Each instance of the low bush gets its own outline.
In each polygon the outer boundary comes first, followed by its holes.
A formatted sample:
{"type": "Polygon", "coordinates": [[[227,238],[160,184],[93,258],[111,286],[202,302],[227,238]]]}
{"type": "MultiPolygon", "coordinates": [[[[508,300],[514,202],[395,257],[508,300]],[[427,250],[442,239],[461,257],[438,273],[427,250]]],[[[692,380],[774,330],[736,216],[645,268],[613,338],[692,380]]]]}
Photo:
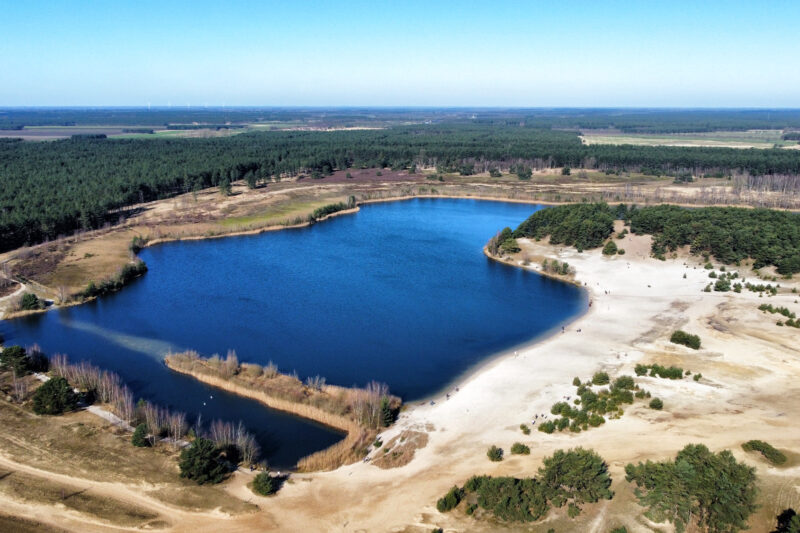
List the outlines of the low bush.
{"type": "Polygon", "coordinates": [[[277,491],[278,485],[277,481],[267,472],[260,472],[254,477],[252,489],[255,493],[264,496],[268,496],[275,493],[277,491]]]}
{"type": "Polygon", "coordinates": [[[487,456],[491,461],[496,462],[502,461],[503,457],[503,450],[494,445],[492,445],[487,452],[487,456]]]}
{"type": "Polygon", "coordinates": [[[149,442],[147,438],[147,425],[143,423],[137,426],[133,434],[131,441],[133,446],[140,447],[145,447],[149,446],[149,442]]]}
{"type": "Polygon", "coordinates": [[[45,302],[37,297],[35,294],[26,292],[22,296],[20,303],[20,310],[37,310],[44,309],[45,306],[45,302]]]}
{"type": "Polygon", "coordinates": [[[663,407],[663,401],[658,398],[653,398],[649,403],[649,407],[652,409],[657,410],[661,410],[663,407]]]}
{"type": "Polygon", "coordinates": [[[786,463],[787,457],[783,453],[766,442],[759,440],[751,440],[741,445],[745,451],[756,451],[760,453],[771,463],[775,465],[780,465],[786,463]]]}
{"type": "Polygon", "coordinates": [[[602,254],[609,256],[616,255],[618,252],[618,247],[614,241],[610,240],[605,245],[602,250],[602,254]]]}
{"type": "Polygon", "coordinates": [[[670,336],[670,342],[677,344],[684,345],[688,347],[696,350],[701,347],[701,341],[699,336],[690,334],[685,332],[681,330],[677,330],[670,336]]]}
{"type": "Polygon", "coordinates": [[[592,383],[596,385],[604,385],[609,383],[610,381],[609,375],[605,372],[598,372],[593,375],[592,383]]]}
{"type": "Polygon", "coordinates": [[[453,486],[446,495],[437,501],[437,510],[440,512],[447,512],[455,508],[461,501],[464,495],[464,491],[456,486],[453,486]]]}
{"type": "Polygon", "coordinates": [[[518,442],[517,442],[512,445],[511,449],[511,453],[515,455],[530,455],[530,449],[528,446],[518,442]]]}

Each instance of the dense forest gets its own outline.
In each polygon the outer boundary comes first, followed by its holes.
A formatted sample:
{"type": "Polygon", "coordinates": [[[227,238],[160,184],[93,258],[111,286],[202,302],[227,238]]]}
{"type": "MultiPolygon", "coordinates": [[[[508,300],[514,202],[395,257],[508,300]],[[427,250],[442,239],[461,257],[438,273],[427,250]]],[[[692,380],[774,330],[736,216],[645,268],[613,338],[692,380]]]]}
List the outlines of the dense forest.
{"type": "Polygon", "coordinates": [[[602,129],[611,128],[630,133],[708,132],[726,130],[771,129],[800,128],[800,110],[776,109],[685,109],[609,108],[597,109],[575,108],[364,108],[351,107],[326,109],[316,108],[225,107],[163,108],[122,107],[116,108],[0,108],[0,129],[17,129],[27,126],[108,126],[139,125],[156,126],[174,124],[217,124],[300,121],[331,126],[343,126],[369,122],[375,125],[432,122],[451,122],[517,125],[550,129],[602,129]]]}
{"type": "Polygon", "coordinates": [[[648,234],[653,236],[652,252],[658,257],[683,246],[689,246],[692,254],[709,254],[722,263],[732,264],[749,258],[754,260],[754,268],[774,265],[780,274],[792,274],[800,272],[800,214],[776,210],[717,207],[690,209],[667,205],[643,207],[611,206],[603,203],[566,205],[538,211],[521,224],[513,233],[514,238],[525,237],[539,239],[549,235],[551,243],[568,245],[583,249],[598,247],[612,234],[614,218],[630,221],[630,231],[636,234],[648,234]]]}
{"type": "Polygon", "coordinates": [[[0,252],[79,230],[99,227],[106,222],[108,210],[242,179],[252,185],[280,176],[309,172],[315,177],[323,177],[340,168],[407,168],[414,164],[467,174],[499,166],[508,169],[523,162],[540,167],[577,167],[610,169],[712,172],[721,173],[738,171],[756,175],[800,175],[800,152],[789,150],[744,150],[720,148],[583,145],[575,132],[516,126],[453,123],[400,126],[377,130],[323,131],[276,131],[248,133],[222,138],[112,139],[88,135],[43,144],[0,139],[0,252]]]}

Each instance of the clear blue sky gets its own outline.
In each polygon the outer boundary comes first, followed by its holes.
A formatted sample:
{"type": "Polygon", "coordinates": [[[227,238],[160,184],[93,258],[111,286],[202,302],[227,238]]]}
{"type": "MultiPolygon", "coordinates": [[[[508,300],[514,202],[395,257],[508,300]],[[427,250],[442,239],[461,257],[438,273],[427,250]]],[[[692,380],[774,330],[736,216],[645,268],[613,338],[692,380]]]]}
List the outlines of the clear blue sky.
{"type": "Polygon", "coordinates": [[[274,1],[80,1],[0,0],[0,106],[37,105],[191,105],[430,106],[567,106],[800,107],[800,1],[609,1],[595,0],[485,1],[274,1]]]}

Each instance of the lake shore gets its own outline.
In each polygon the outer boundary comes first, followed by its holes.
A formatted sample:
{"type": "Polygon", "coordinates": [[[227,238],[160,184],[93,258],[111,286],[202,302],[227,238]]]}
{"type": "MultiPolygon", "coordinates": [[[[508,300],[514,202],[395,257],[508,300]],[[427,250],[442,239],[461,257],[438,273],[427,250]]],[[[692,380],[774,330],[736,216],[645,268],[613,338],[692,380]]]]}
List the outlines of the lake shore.
{"type": "MultiPolygon", "coordinates": [[[[303,523],[322,528],[344,523],[367,530],[400,530],[411,525],[489,532],[494,527],[458,513],[439,514],[434,503],[452,486],[475,474],[534,476],[542,459],[557,450],[581,446],[595,449],[609,464],[619,497],[610,503],[590,506],[573,523],[555,515],[548,524],[560,530],[600,532],[624,523],[630,531],[644,531],[632,505],[632,490],[624,480],[625,463],[670,458],[687,443],[703,443],[713,450],[731,449],[736,457],[755,467],[762,484],[762,510],[750,522],[754,530],[766,529],[784,504],[797,505],[800,495],[776,502],[776,485],[800,481],[800,462],[780,471],[740,449],[741,442],[758,437],[794,454],[799,433],[791,421],[800,414],[800,407],[787,400],[799,392],[800,364],[790,328],[776,328],[773,316],[758,311],[758,305],[766,300],[753,293],[703,293],[709,275],[697,259],[684,256],[662,262],[649,257],[649,237],[629,236],[618,243],[627,249],[626,256],[603,257],[599,250],[575,251],[520,239],[523,252],[567,262],[576,269],[575,279],[591,293],[592,309],[558,332],[495,358],[458,382],[449,392],[404,411],[396,425],[378,436],[385,442],[408,430],[427,433],[429,441],[407,466],[386,471],[362,463],[311,476],[313,491],[303,482],[285,488],[278,497],[281,509],[273,508],[280,530],[289,531],[303,523]],[[550,405],[574,394],[573,377],[590,378],[595,371],[606,371],[613,377],[632,374],[637,363],[680,366],[702,376],[699,381],[636,377],[636,381],[665,403],[663,411],[655,411],[640,402],[626,408],[625,416],[584,432],[543,434],[532,423],[549,414],[550,405]],[[490,463],[484,454],[491,444],[508,450],[514,441],[531,447],[531,456],[510,456],[501,463],[490,463]],[[669,342],[670,333],[678,328],[700,336],[704,345],[698,352],[669,342]],[[302,511],[309,499],[326,502],[312,513],[302,511]],[[534,430],[527,437],[518,428],[524,422],[534,430]],[[378,502],[392,499],[391,509],[381,510],[378,502]]],[[[792,305],[796,295],[785,291],[768,300],[775,305],[792,305]]],[[[781,283],[783,287],[797,287],[797,281],[781,283]]]]}
{"type": "MultiPolygon", "coordinates": [[[[329,472],[295,473],[275,497],[255,497],[248,487],[252,474],[239,471],[221,487],[231,496],[258,505],[260,511],[243,516],[184,514],[170,531],[308,530],[429,531],[436,526],[455,531],[495,531],[498,524],[479,521],[459,511],[442,514],[435,510],[436,500],[455,484],[461,484],[473,474],[533,476],[544,459],[556,450],[578,447],[594,448],[608,463],[617,496],[609,502],[587,505],[579,517],[569,521],[561,510],[550,514],[543,528],[602,533],[624,524],[630,532],[646,532],[657,526],[644,520],[623,474],[627,462],[670,459],[687,443],[701,443],[716,451],[729,448],[738,459],[756,468],[760,486],[759,509],[750,522],[752,531],[768,531],[783,508],[800,505],[800,497],[794,488],[800,481],[800,452],[795,421],[800,414],[800,405],[790,399],[800,393],[800,361],[794,328],[775,326],[775,316],[757,310],[761,302],[796,309],[798,281],[781,281],[782,291],[775,297],[761,298],[755,293],[704,293],[709,273],[696,258],[684,256],[662,262],[649,257],[649,237],[628,235],[617,243],[627,251],[625,256],[604,257],[599,250],[578,251],[520,239],[521,253],[505,261],[515,267],[535,270],[536,264],[522,265],[524,255],[567,261],[575,270],[575,282],[585,285],[593,302],[590,310],[557,332],[498,356],[456,382],[451,390],[402,412],[396,424],[378,436],[384,443],[409,432],[426,435],[427,445],[415,450],[410,463],[396,468],[381,468],[360,461],[329,472]],[[641,402],[626,407],[623,417],[584,432],[544,434],[535,427],[553,404],[575,394],[573,376],[585,380],[601,370],[613,377],[632,374],[637,363],[680,366],[702,376],[699,381],[636,377],[636,382],[664,401],[664,410],[654,411],[641,402]],[[740,445],[751,438],[761,438],[787,453],[791,460],[784,467],[773,467],[755,454],[744,452],[740,445]],[[530,446],[530,456],[508,456],[500,464],[488,461],[485,450],[494,444],[508,451],[514,441],[530,446]],[[676,328],[701,336],[702,348],[696,351],[667,341],[676,328]],[[518,427],[525,422],[533,432],[525,436],[518,427]]],[[[51,523],[75,530],[76,525],[55,515],[51,523]]],[[[753,273],[742,267],[740,274],[752,280],[753,273]]],[[[382,452],[376,448],[369,455],[374,460],[382,452]]],[[[131,495],[143,489],[130,485],[131,495]]]]}

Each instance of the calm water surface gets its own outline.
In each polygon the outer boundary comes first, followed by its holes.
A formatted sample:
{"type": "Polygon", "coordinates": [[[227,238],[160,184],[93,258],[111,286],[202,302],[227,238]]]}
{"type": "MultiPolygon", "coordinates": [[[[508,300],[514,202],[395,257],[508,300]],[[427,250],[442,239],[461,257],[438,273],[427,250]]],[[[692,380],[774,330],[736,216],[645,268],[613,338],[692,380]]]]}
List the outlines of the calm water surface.
{"type": "Polygon", "coordinates": [[[84,305],[17,320],[0,322],[0,330],[9,343],[38,344],[48,353],[67,353],[72,361],[85,360],[119,373],[137,395],[188,413],[190,421],[200,413],[205,421],[217,418],[243,421],[259,440],[270,463],[289,467],[299,458],[333,443],[341,436],[327,428],[268,409],[256,403],[211,388],[169,371],[160,361],[168,350],[194,349],[205,355],[235,350],[242,361],[265,363],[273,360],[282,371],[297,371],[301,379],[318,374],[339,385],[362,385],[373,379],[388,383],[392,391],[408,401],[432,394],[490,355],[529,340],[583,311],[586,305],[584,292],[575,287],[487,260],[481,248],[503,226],[515,227],[539,207],[524,204],[442,199],[419,199],[365,206],[355,215],[338,217],[309,228],[214,240],[171,243],[142,250],[141,257],[151,269],[145,276],[118,293],[84,305]]]}

